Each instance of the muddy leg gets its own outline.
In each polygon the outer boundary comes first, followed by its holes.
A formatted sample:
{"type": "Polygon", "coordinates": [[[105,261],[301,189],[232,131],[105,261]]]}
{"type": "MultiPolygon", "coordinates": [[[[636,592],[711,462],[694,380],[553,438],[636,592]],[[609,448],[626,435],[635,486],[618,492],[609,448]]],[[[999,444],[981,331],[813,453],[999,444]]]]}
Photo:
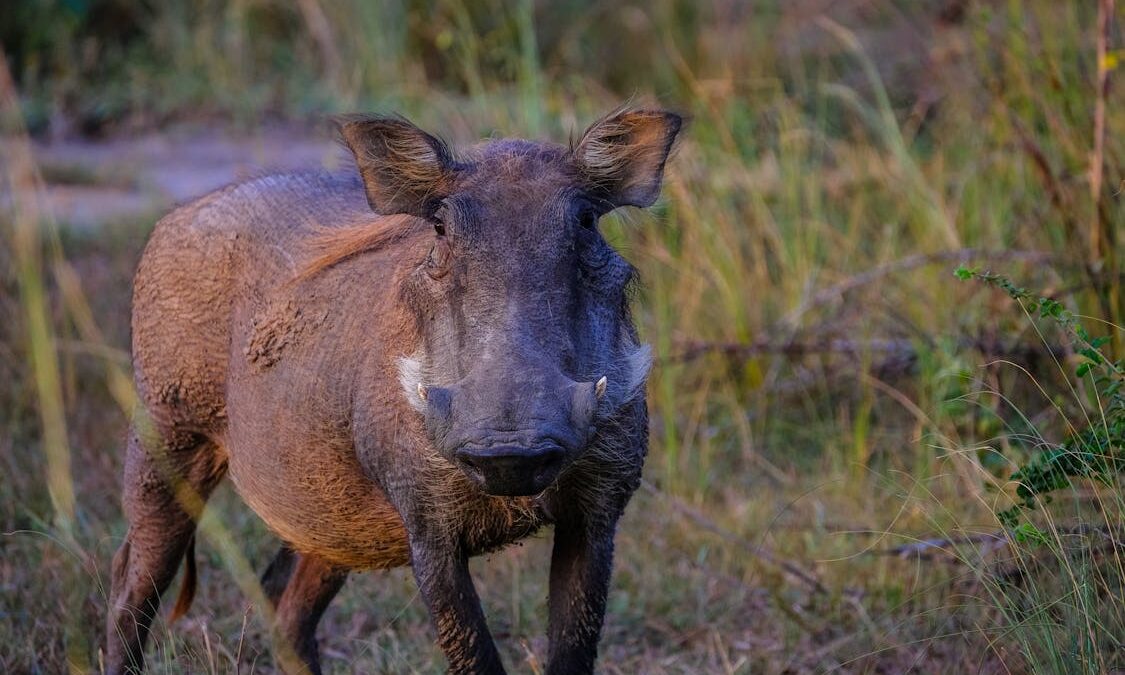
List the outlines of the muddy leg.
{"type": "Polygon", "coordinates": [[[467,557],[455,551],[453,544],[435,545],[419,536],[412,544],[412,568],[422,596],[426,602],[438,636],[438,641],[449,662],[449,672],[461,675],[503,675],[505,671],[487,625],[480,601],[469,573],[467,557]]]}
{"type": "Polygon", "coordinates": [[[599,528],[590,528],[582,522],[563,522],[556,524],[549,584],[549,658],[547,670],[548,675],[576,675],[593,673],[606,606],[612,569],[614,525],[610,524],[599,528]]]}
{"type": "Polygon", "coordinates": [[[300,663],[281,663],[282,668],[288,672],[307,672],[317,675],[321,673],[318,654],[318,645],[315,635],[317,624],[333,598],[343,586],[348,570],[333,566],[314,556],[297,553],[284,545],[263,576],[263,589],[275,605],[277,636],[295,651],[300,663]]]}
{"type": "Polygon", "coordinates": [[[114,557],[112,568],[112,584],[107,619],[106,672],[112,674],[140,671],[143,667],[143,650],[151,622],[158,612],[160,597],[175,576],[195,529],[195,519],[205,500],[225,473],[225,465],[218,459],[215,445],[198,437],[159,452],[161,461],[148,453],[134,431],[128,440],[123,491],[123,504],[129,528],[125,540],[114,557]],[[171,475],[181,476],[181,494],[189,494],[186,500],[177,499],[169,482],[171,475]]]}

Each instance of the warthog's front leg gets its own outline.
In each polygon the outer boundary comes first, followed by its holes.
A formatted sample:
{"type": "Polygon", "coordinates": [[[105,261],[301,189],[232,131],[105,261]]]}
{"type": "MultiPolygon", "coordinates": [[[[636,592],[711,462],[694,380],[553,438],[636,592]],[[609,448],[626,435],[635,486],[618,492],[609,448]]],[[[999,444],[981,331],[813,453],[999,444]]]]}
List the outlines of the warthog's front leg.
{"type": "Polygon", "coordinates": [[[549,675],[593,673],[605,610],[611,575],[616,521],[591,525],[581,520],[556,523],[549,586],[549,658],[547,671],[549,675]]]}
{"type": "Polygon", "coordinates": [[[421,593],[427,605],[438,636],[438,641],[449,662],[449,672],[459,674],[501,674],[505,672],[485,619],[481,604],[469,573],[467,556],[452,542],[425,541],[425,535],[412,536],[411,548],[413,570],[421,593]]]}

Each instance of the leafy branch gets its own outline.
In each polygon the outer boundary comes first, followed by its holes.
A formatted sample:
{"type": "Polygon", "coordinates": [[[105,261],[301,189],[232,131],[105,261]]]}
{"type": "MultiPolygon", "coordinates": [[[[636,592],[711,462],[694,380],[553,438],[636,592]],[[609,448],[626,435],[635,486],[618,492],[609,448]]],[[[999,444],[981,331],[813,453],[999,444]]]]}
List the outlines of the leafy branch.
{"type": "Polygon", "coordinates": [[[1123,391],[1125,360],[1111,360],[1103,350],[1111,338],[1107,336],[1093,337],[1073,313],[1056,300],[1037,294],[1018,286],[1002,275],[960,267],[954,273],[961,280],[975,279],[1003,291],[1018,303],[1028,315],[1052,322],[1062,328],[1073,340],[1075,352],[1081,359],[1075,370],[1076,377],[1089,379],[1104,402],[1102,418],[1071,434],[1061,443],[1037,455],[1010,477],[1018,483],[1017,491],[1018,505],[997,514],[1006,527],[1015,528],[1023,509],[1034,509],[1038,501],[1049,502],[1053,492],[1071,487],[1073,479],[1082,478],[1110,483],[1114,475],[1125,470],[1125,395],[1123,391]]]}

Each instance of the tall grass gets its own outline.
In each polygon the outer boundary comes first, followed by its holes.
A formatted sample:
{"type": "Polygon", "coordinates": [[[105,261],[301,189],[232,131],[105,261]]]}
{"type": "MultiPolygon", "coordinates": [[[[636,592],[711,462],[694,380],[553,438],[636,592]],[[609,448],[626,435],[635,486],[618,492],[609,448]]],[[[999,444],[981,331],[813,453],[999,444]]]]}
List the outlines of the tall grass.
{"type": "MultiPolygon", "coordinates": [[[[1117,666],[1111,627],[1120,625],[1120,587],[1064,533],[1092,516],[1077,506],[1038,542],[1009,541],[1017,585],[975,551],[959,556],[981,583],[975,590],[945,595],[959,583],[933,571],[924,590],[903,585],[901,568],[868,553],[895,539],[933,533],[952,539],[999,529],[993,513],[1008,506],[1013,488],[1004,478],[1039,451],[1026,437],[1058,441],[1086,404],[1019,316],[991,294],[950,280],[956,264],[1000,266],[1073,309],[1120,326],[1125,320],[1119,269],[1125,133],[1121,88],[1105,87],[1121,45],[1119,24],[1096,3],[970,3],[961,16],[940,17],[923,4],[707,3],[661,0],[646,4],[449,0],[382,2],[174,0],[146,7],[103,0],[89,3],[12,3],[0,8],[0,40],[10,51],[21,99],[8,99],[0,123],[50,135],[75,129],[108,134],[181,120],[225,118],[249,133],[268,118],[309,119],[351,108],[396,109],[465,143],[492,134],[544,136],[562,140],[623,99],[656,99],[686,111],[693,121],[668,174],[664,200],[650,216],[627,214],[605,219],[606,234],[642,272],[637,318],[657,357],[649,394],[653,420],[650,509],[672,509],[662,539],[625,544],[619,613],[646,627],[653,615],[681,622],[668,630],[681,636],[725,605],[702,588],[725,579],[742,593],[756,583],[770,588],[767,613],[786,627],[782,645],[832,638],[833,651],[809,650],[811,668],[866,667],[879,658],[919,658],[911,647],[973,620],[994,653],[1014,666],[1063,670],[1075,653],[1091,672],[1117,666]],[[791,579],[753,552],[764,546],[813,565],[832,590],[797,601],[791,579]],[[932,601],[986,608],[976,619],[963,619],[959,605],[931,613],[912,604],[932,601]],[[677,569],[701,587],[668,587],[658,569],[677,569]],[[682,513],[701,513],[716,529],[702,535],[682,513]],[[1005,617],[1003,626],[989,626],[988,607],[1005,617]],[[998,360],[1020,360],[1022,369],[997,367],[998,360]],[[637,561],[663,556],[654,572],[637,561]],[[1082,637],[1071,629],[1072,620],[1088,623],[1082,637]]],[[[18,380],[33,392],[35,421],[14,411],[6,421],[17,444],[48,459],[14,461],[47,477],[56,528],[73,530],[93,569],[115,525],[82,530],[85,510],[104,511],[81,486],[94,443],[66,426],[98,394],[117,398],[116,423],[131,412],[128,373],[110,360],[94,371],[59,348],[59,331],[87,351],[116,354],[125,345],[101,324],[125,321],[98,313],[77,271],[36,224],[50,219],[25,209],[40,191],[32,160],[7,152],[14,289],[19,292],[18,380]]],[[[780,670],[787,659],[723,663],[731,648],[692,645],[678,665],[780,670]]],[[[230,533],[205,516],[218,556],[253,595],[251,568],[230,533]]],[[[515,597],[539,583],[516,561],[503,593],[518,626],[536,627],[515,597]]],[[[13,485],[9,524],[47,513],[31,485],[13,485]]],[[[739,640],[743,609],[729,609],[718,642],[739,640]]],[[[1100,490],[1101,513],[1121,515],[1119,493],[1100,490]]],[[[417,661],[423,650],[388,639],[417,661]]],[[[4,394],[18,403],[33,395],[21,389],[4,394]]]]}
{"type": "Polygon", "coordinates": [[[959,277],[976,277],[1007,292],[1046,340],[1060,332],[1073,343],[1078,359],[1073,382],[1066,366],[1056,361],[1059,372],[1068,382],[1073,406],[1069,411],[1057,399],[1050,403],[1067,428],[1066,438],[1052,441],[1040,430],[1041,423],[1027,420],[1027,432],[1010,435],[1013,442],[1035,446],[1038,452],[1009,479],[1017,483],[1018,504],[997,513],[1007,529],[999,543],[1006,543],[1011,557],[995,566],[983,565],[977,555],[965,561],[979,575],[990,599],[1001,608],[1026,659],[1038,672],[1099,673],[1120,669],[1125,625],[1125,571],[1122,523],[1125,519],[1125,496],[1121,489],[1122,470],[1125,466],[1125,399],[1122,395],[1124,360],[1111,361],[1101,349],[1125,328],[1108,322],[1096,322],[1098,334],[1108,327],[1112,334],[1097,336],[1078,318],[1053,299],[1026,291],[1002,276],[959,269],[959,277]],[[1049,507],[1056,499],[1064,503],[1049,507]]]}

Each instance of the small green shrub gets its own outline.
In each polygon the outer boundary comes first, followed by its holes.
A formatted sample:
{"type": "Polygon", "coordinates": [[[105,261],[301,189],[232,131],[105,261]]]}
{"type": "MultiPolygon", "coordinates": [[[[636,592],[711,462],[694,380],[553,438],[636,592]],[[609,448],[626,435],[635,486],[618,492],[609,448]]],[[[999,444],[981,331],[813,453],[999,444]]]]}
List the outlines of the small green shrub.
{"type": "Polygon", "coordinates": [[[1029,316],[1052,322],[1060,327],[1072,338],[1074,351],[1080,360],[1074,373],[1077,378],[1088,378],[1093,385],[1100,414],[1091,418],[1087,425],[1076,429],[1061,443],[1040,453],[1010,476],[1017,484],[1018,504],[997,514],[1006,527],[1016,528],[1021,510],[1034,508],[1039,501],[1049,501],[1052,493],[1071,487],[1074,478],[1094,479],[1108,484],[1125,468],[1125,392],[1121,389],[1125,379],[1125,360],[1111,360],[1104,351],[1112,339],[1108,336],[1093,337],[1075,314],[1054,299],[1036,294],[1016,285],[1004,276],[960,267],[954,273],[962,280],[976,279],[1003,291],[1016,301],[1029,316]]]}
{"type": "Polygon", "coordinates": [[[1017,504],[996,514],[1008,533],[1008,551],[991,565],[973,565],[992,602],[1006,616],[1006,633],[1017,643],[1033,672],[1070,673],[1117,672],[1124,664],[1121,637],[1125,632],[1125,610],[1121,602],[1125,581],[1121,558],[1125,552],[1121,526],[1125,510],[1118,476],[1125,470],[1125,395],[1121,394],[1125,361],[1111,358],[1113,338],[1093,335],[1084,324],[1095,320],[1075,314],[1056,299],[1028,291],[1004,276],[961,267],[954,274],[964,280],[974,279],[1006,292],[1034,323],[1045,322],[1058,327],[1070,338],[1075,364],[1073,376],[1088,385],[1081,414],[1069,415],[1069,431],[1063,440],[1033,454],[1010,477],[1016,484],[1017,504]],[[1091,481],[1107,488],[1084,494],[1076,489],[1069,508],[1043,508],[1034,519],[1029,512],[1065,490],[1078,487],[1075,481],[1091,481]]]}

